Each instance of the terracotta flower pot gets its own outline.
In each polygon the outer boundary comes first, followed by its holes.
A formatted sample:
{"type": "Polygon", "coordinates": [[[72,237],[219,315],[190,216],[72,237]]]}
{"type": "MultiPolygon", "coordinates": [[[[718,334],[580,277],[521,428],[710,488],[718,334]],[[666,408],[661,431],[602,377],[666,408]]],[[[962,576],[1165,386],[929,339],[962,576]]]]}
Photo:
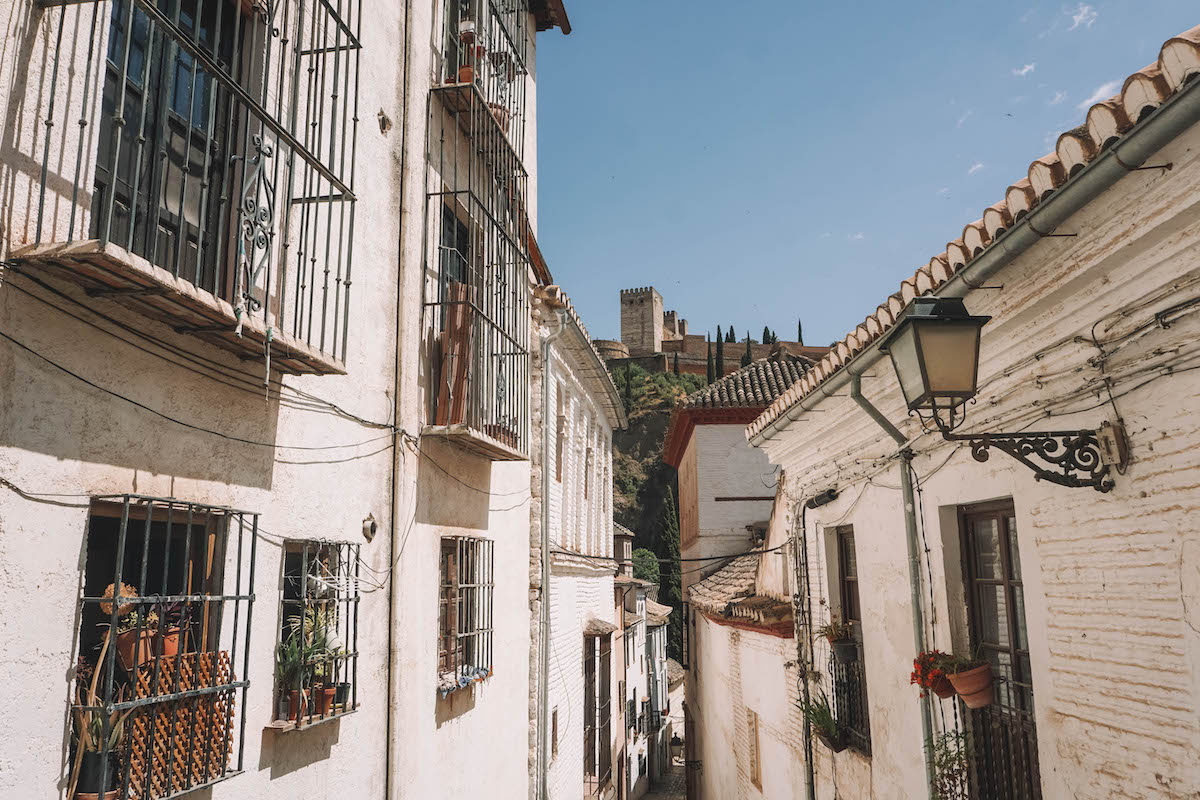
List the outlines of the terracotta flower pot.
{"type": "Polygon", "coordinates": [[[957,673],[952,673],[947,676],[955,691],[963,700],[968,708],[976,709],[985,707],[991,704],[993,699],[993,679],[992,668],[990,664],[985,664],[979,667],[957,673]]]}
{"type": "Polygon", "coordinates": [[[504,105],[497,103],[488,103],[489,108],[501,129],[507,136],[510,116],[510,112],[504,105]]]}
{"type": "Polygon", "coordinates": [[[160,638],[160,655],[167,656],[173,656],[178,654],[180,635],[181,631],[179,627],[172,627],[165,632],[160,638]]]}
{"type": "Polygon", "coordinates": [[[131,672],[154,658],[153,645],[156,631],[145,629],[139,634],[137,630],[133,630],[118,634],[117,639],[117,647],[121,662],[125,669],[131,672]]]}
{"type": "Polygon", "coordinates": [[[818,740],[834,753],[839,753],[846,749],[848,745],[843,735],[832,739],[822,732],[816,731],[814,734],[818,740]]]}
{"type": "Polygon", "coordinates": [[[458,83],[472,83],[474,80],[474,67],[465,64],[464,66],[460,66],[457,73],[458,83]]]}
{"type": "Polygon", "coordinates": [[[293,690],[288,693],[288,720],[295,720],[299,717],[303,710],[303,706],[307,704],[307,692],[302,698],[302,693],[298,690],[293,690]]]}
{"type": "Polygon", "coordinates": [[[326,716],[334,711],[334,702],[336,694],[336,686],[319,686],[313,688],[313,694],[316,706],[312,713],[317,716],[326,716]]]}
{"type": "Polygon", "coordinates": [[[954,687],[946,676],[943,675],[933,681],[930,689],[936,696],[942,699],[950,698],[956,694],[954,687]]]}

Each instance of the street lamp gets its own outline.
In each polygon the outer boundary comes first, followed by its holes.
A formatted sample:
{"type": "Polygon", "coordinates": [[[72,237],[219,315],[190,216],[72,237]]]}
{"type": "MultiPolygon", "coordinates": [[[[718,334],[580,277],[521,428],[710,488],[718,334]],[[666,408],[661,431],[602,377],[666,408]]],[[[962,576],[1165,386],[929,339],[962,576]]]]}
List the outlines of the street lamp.
{"type": "Polygon", "coordinates": [[[1115,484],[1109,476],[1110,466],[1123,470],[1125,463],[1125,441],[1122,427],[1105,422],[1100,429],[1048,432],[953,434],[965,419],[965,404],[976,396],[981,330],[991,317],[970,315],[960,298],[921,297],[914,300],[911,308],[880,342],[880,350],[889,354],[910,414],[915,412],[925,428],[932,423],[947,441],[968,441],[974,459],[985,462],[993,445],[1033,469],[1037,477],[1068,487],[1090,487],[1105,493],[1115,484]],[[1031,460],[1036,457],[1054,468],[1049,469],[1031,460]]]}

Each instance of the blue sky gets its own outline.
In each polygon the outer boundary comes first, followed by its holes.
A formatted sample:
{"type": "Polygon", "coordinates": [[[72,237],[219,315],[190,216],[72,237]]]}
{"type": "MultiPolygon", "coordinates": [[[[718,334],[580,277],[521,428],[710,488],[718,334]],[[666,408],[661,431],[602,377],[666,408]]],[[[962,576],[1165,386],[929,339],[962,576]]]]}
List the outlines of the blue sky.
{"type": "Polygon", "coordinates": [[[1006,4],[971,2],[798,2],[794,0],[566,0],[574,33],[543,32],[538,44],[539,240],[555,278],[569,294],[594,337],[618,338],[620,288],[652,284],[698,333],[732,324],[758,338],[765,323],[790,340],[801,317],[807,344],[826,344],[846,334],[915,271],[1027,172],[1029,162],[1051,150],[1058,134],[1083,122],[1088,100],[1110,96],[1126,76],[1156,59],[1162,42],[1200,22],[1196,0],[1006,4]]]}

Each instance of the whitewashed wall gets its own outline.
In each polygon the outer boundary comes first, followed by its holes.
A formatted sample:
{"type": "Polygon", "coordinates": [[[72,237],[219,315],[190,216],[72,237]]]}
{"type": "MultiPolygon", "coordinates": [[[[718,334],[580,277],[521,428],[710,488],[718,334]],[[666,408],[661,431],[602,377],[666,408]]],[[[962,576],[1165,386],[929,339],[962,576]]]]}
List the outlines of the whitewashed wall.
{"type": "MultiPolygon", "coordinates": [[[[1194,519],[1199,506],[1200,373],[1183,371],[1194,364],[1200,321],[1191,314],[1126,340],[1104,366],[1130,437],[1133,462],[1109,495],[1036,482],[1031,471],[998,451],[984,464],[929,435],[916,441],[914,467],[924,481],[917,510],[929,556],[921,591],[930,626],[929,643],[945,650],[966,645],[955,509],[960,505],[1011,497],[1015,508],[1031,655],[1041,778],[1044,797],[1183,797],[1200,792],[1200,538],[1194,519]]],[[[1090,336],[1095,322],[1100,340],[1123,335],[1155,312],[1194,297],[1200,276],[1200,160],[1200,133],[1192,128],[1149,162],[1173,162],[1174,170],[1134,172],[1061,227],[1079,237],[1047,239],[990,280],[1004,289],[972,292],[966,299],[971,312],[995,317],[983,330],[980,400],[968,409],[967,430],[1094,428],[1115,414],[1102,391],[1076,394],[1084,381],[1098,378],[1090,336]],[[1060,416],[1045,419],[1043,408],[1069,396],[1060,416]]],[[[827,594],[824,531],[837,524],[855,525],[874,754],[867,765],[848,751],[831,759],[819,746],[819,797],[906,798],[925,796],[918,699],[907,680],[913,654],[910,595],[897,467],[883,462],[869,485],[860,480],[872,461],[895,449],[847,398],[822,402],[821,425],[795,425],[764,445],[771,459],[795,478],[788,488],[795,499],[836,484],[842,493],[837,502],[808,513],[808,550],[817,610],[827,594]]],[[[906,418],[890,366],[885,360],[864,381],[864,393],[894,422],[906,418]]],[[[904,433],[917,436],[917,425],[905,422],[904,433]]]]}

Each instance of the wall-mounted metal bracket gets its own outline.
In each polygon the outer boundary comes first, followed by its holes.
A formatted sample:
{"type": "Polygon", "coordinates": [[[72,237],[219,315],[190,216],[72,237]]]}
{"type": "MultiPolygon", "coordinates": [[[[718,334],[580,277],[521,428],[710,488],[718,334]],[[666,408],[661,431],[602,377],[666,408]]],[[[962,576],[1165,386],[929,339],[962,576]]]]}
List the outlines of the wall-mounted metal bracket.
{"type": "Polygon", "coordinates": [[[1072,488],[1090,487],[1102,493],[1110,491],[1116,484],[1110,476],[1110,468],[1115,466],[1123,470],[1127,458],[1124,434],[1121,426],[1106,422],[1101,429],[1045,432],[958,434],[943,431],[944,440],[966,442],[977,461],[986,462],[993,447],[1010,455],[1034,471],[1037,479],[1072,488]],[[1050,468],[1032,459],[1047,463],[1050,468]]]}

